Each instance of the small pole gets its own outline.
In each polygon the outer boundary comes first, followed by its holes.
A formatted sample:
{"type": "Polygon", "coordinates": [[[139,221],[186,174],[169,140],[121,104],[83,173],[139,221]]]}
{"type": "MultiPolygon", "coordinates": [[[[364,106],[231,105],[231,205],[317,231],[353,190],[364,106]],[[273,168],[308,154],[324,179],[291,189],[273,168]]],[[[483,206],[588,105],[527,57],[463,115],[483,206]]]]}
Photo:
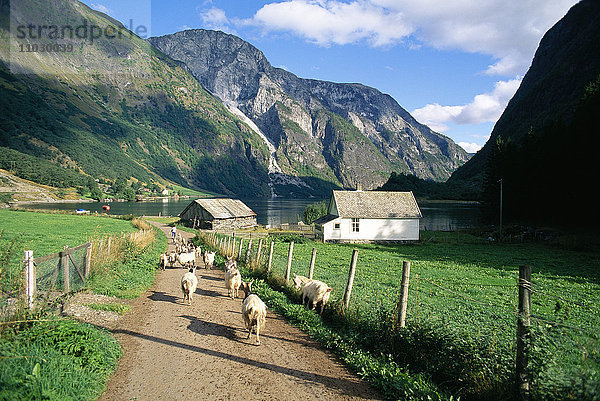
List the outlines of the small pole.
{"type": "Polygon", "coordinates": [[[25,257],[26,269],[25,271],[26,275],[26,298],[29,309],[32,310],[34,309],[36,275],[33,257],[33,251],[29,250],[24,252],[25,257]]]}
{"type": "Polygon", "coordinates": [[[246,251],[245,259],[245,263],[248,264],[250,262],[250,258],[252,243],[252,238],[249,239],[248,247],[246,251]]]}
{"type": "Polygon", "coordinates": [[[343,299],[344,306],[347,311],[350,301],[350,297],[352,290],[356,267],[358,255],[358,249],[354,249],[352,255],[351,264],[349,273],[348,280],[343,299]]]}
{"type": "Polygon", "coordinates": [[[62,269],[63,273],[63,280],[64,292],[69,294],[70,290],[70,279],[69,274],[68,255],[67,250],[68,252],[68,246],[64,246],[63,250],[60,254],[60,265],[62,269]]]}
{"type": "Polygon", "coordinates": [[[256,267],[259,267],[260,265],[260,261],[262,249],[263,244],[263,240],[262,237],[259,241],[256,257],[256,267]]]}
{"type": "Polygon", "coordinates": [[[92,250],[92,244],[90,241],[89,247],[86,249],[86,253],[84,265],[84,277],[87,279],[89,275],[90,271],[91,264],[92,250]]]}
{"type": "Polygon", "coordinates": [[[531,267],[527,265],[519,266],[519,298],[518,305],[519,311],[517,325],[517,338],[516,371],[516,383],[519,399],[528,401],[530,392],[530,381],[528,369],[528,354],[530,342],[530,304],[531,282],[531,267]]]}
{"type": "Polygon", "coordinates": [[[315,264],[316,256],[317,249],[313,247],[309,270],[309,279],[313,279],[314,268],[315,264]]]}
{"type": "Polygon", "coordinates": [[[503,220],[503,181],[502,177],[499,181],[500,185],[500,200],[499,208],[500,206],[499,215],[499,226],[500,238],[502,238],[503,220]]]}
{"type": "Polygon", "coordinates": [[[274,241],[271,241],[270,245],[268,261],[267,270],[267,272],[270,272],[272,267],[272,262],[274,247],[274,241]]]}
{"type": "Polygon", "coordinates": [[[410,261],[403,261],[403,266],[401,286],[401,295],[400,302],[399,315],[398,319],[400,323],[400,327],[403,328],[405,327],[406,315],[408,300],[409,281],[410,275],[410,261]]]}
{"type": "Polygon", "coordinates": [[[287,264],[286,268],[285,279],[286,283],[289,282],[290,275],[293,255],[294,242],[292,241],[291,240],[289,247],[287,264]]]}
{"type": "Polygon", "coordinates": [[[240,238],[240,243],[239,247],[238,260],[240,260],[241,262],[242,254],[243,242],[243,238],[240,238]]]}

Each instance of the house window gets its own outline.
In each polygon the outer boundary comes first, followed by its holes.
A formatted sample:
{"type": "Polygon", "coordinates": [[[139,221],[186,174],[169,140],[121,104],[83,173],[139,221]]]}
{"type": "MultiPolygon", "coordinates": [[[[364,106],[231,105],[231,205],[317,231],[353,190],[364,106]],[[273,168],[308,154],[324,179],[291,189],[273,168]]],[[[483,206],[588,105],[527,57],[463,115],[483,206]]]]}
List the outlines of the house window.
{"type": "Polygon", "coordinates": [[[359,232],[359,219],[357,218],[352,218],[352,222],[351,227],[352,232],[359,232]]]}
{"type": "Polygon", "coordinates": [[[334,223],[334,229],[340,229],[340,223],[334,223]]]}

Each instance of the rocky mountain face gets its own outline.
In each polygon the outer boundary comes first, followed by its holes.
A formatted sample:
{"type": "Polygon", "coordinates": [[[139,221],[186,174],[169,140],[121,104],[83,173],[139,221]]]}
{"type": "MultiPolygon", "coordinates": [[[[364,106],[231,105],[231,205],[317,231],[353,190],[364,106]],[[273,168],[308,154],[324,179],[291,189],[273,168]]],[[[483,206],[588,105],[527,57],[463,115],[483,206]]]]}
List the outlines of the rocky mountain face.
{"type": "MultiPolygon", "coordinates": [[[[520,86],[496,124],[488,141],[482,149],[451,176],[450,181],[455,182],[463,181],[480,187],[483,183],[485,170],[499,138],[504,143],[511,142],[518,147],[529,137],[535,136],[540,137],[549,126],[558,124],[568,126],[572,123],[578,106],[586,92],[586,88],[598,78],[600,73],[600,25],[597,20],[600,13],[600,2],[593,0],[583,0],[571,8],[568,13],[547,32],[541,40],[531,65],[520,86]]],[[[557,145],[567,152],[567,144],[574,141],[580,149],[587,147],[581,138],[570,138],[571,131],[565,128],[560,136],[556,137],[547,136],[539,139],[545,141],[556,140],[561,141],[557,145]]],[[[580,175],[573,164],[565,167],[574,176],[580,175]]],[[[596,151],[596,147],[591,147],[592,152],[596,151]]]]}
{"type": "Polygon", "coordinates": [[[236,36],[210,30],[189,30],[165,36],[150,38],[148,42],[173,59],[182,62],[206,89],[222,100],[233,113],[243,118],[264,138],[271,153],[269,171],[274,191],[279,194],[318,192],[335,185],[347,188],[373,189],[386,181],[392,171],[410,173],[422,178],[440,181],[446,180],[454,170],[468,160],[469,155],[451,140],[419,123],[391,97],[365,85],[337,83],[300,78],[285,70],[272,67],[261,51],[236,36]]]}

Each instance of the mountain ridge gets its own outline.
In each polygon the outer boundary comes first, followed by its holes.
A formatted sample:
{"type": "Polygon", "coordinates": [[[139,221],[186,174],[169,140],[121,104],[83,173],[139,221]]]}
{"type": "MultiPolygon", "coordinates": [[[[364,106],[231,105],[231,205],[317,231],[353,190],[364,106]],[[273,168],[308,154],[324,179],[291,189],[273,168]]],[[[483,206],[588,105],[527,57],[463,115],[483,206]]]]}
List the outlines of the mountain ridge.
{"type": "Polygon", "coordinates": [[[276,156],[285,173],[297,176],[307,164],[313,165],[340,186],[352,188],[361,185],[367,190],[382,184],[392,171],[407,171],[428,179],[445,180],[456,167],[468,159],[467,153],[450,140],[419,123],[390,96],[360,83],[339,83],[298,77],[289,71],[272,66],[260,50],[237,36],[217,31],[195,29],[147,39],[150,43],[172,58],[185,64],[190,72],[211,92],[227,104],[232,104],[252,120],[277,148],[276,156]],[[341,123],[346,131],[354,131],[345,138],[358,141],[366,158],[356,154],[359,150],[335,132],[341,123]],[[334,119],[332,113],[340,118],[334,119]]]}

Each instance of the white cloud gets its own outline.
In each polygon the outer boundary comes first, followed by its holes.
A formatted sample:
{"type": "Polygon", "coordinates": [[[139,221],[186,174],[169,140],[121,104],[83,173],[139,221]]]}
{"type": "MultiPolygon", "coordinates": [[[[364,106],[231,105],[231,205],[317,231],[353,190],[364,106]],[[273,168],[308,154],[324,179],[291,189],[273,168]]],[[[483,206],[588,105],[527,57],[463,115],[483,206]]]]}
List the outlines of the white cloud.
{"type": "Polygon", "coordinates": [[[479,151],[482,147],[483,146],[476,143],[460,142],[456,143],[463,148],[463,149],[469,153],[475,153],[479,151]]]}
{"type": "Polygon", "coordinates": [[[374,5],[367,1],[355,1],[348,3],[337,1],[290,0],[279,3],[267,4],[257,11],[253,18],[248,22],[262,28],[266,31],[286,31],[291,32],[309,41],[325,46],[334,44],[343,45],[365,40],[373,46],[383,46],[396,43],[410,34],[415,29],[402,13],[374,5]]]}
{"type": "Polygon", "coordinates": [[[113,14],[113,10],[101,4],[92,3],[91,6],[92,9],[96,10],[108,15],[112,15],[113,14]]]}
{"type": "Polygon", "coordinates": [[[410,39],[414,38],[426,45],[441,49],[456,49],[467,52],[491,55],[497,61],[488,67],[487,73],[511,76],[522,74],[526,71],[543,34],[566,13],[578,0],[483,0],[479,1],[467,0],[442,1],[436,0],[355,0],[347,2],[339,0],[288,0],[282,2],[266,4],[244,23],[260,26],[265,32],[280,31],[293,33],[309,41],[325,46],[336,44],[341,45],[365,41],[373,46],[388,46],[408,41],[411,48],[417,46],[410,39]]]}
{"type": "Polygon", "coordinates": [[[203,27],[210,29],[224,31],[222,32],[234,33],[234,30],[231,28],[232,22],[226,15],[225,11],[221,9],[214,7],[209,8],[198,8],[197,11],[199,15],[203,22],[203,27]]]}
{"type": "Polygon", "coordinates": [[[512,97],[520,85],[521,78],[517,78],[509,81],[497,81],[493,91],[475,96],[472,102],[466,105],[444,106],[436,103],[427,105],[421,108],[413,110],[411,113],[418,121],[429,126],[434,130],[440,132],[444,132],[448,130],[446,123],[452,123],[461,125],[466,124],[478,124],[486,122],[496,122],[504,110],[508,102],[512,97]]]}

